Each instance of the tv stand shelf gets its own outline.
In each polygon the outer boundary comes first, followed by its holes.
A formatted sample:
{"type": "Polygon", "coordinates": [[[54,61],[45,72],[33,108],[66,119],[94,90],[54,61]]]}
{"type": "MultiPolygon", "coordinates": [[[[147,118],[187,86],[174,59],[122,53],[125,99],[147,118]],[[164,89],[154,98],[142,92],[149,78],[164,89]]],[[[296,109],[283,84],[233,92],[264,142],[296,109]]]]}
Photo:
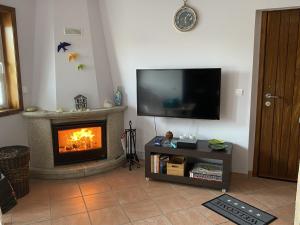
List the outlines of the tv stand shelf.
{"type": "Polygon", "coordinates": [[[145,175],[146,179],[150,178],[156,180],[172,182],[212,188],[217,189],[222,189],[223,192],[225,192],[229,189],[230,183],[231,169],[232,153],[233,145],[230,143],[225,143],[229,146],[223,151],[217,151],[211,150],[208,146],[208,141],[202,140],[198,140],[196,149],[174,149],[169,147],[157,146],[153,145],[156,138],[154,138],[145,145],[145,175]],[[158,154],[183,156],[186,158],[200,159],[204,159],[219,160],[223,162],[223,166],[222,181],[214,181],[199,179],[191,178],[187,176],[175,176],[164,174],[155,173],[151,173],[151,154],[158,154]]]}

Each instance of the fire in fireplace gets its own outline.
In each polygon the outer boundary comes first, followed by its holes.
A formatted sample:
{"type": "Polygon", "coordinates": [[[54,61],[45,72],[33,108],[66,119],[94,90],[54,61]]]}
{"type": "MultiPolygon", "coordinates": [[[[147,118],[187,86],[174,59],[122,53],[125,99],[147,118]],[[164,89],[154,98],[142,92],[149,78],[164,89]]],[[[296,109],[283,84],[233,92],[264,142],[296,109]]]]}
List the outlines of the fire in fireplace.
{"type": "Polygon", "coordinates": [[[53,124],[52,127],[53,141],[54,161],[55,165],[60,165],[64,164],[80,162],[92,160],[97,160],[106,158],[107,154],[106,143],[106,121],[89,121],[87,122],[65,123],[53,124]]]}
{"type": "Polygon", "coordinates": [[[88,151],[92,149],[102,148],[102,137],[101,135],[102,131],[101,127],[91,127],[89,128],[81,128],[66,130],[62,130],[58,131],[59,153],[63,154],[64,153],[83,151],[88,151]]]}

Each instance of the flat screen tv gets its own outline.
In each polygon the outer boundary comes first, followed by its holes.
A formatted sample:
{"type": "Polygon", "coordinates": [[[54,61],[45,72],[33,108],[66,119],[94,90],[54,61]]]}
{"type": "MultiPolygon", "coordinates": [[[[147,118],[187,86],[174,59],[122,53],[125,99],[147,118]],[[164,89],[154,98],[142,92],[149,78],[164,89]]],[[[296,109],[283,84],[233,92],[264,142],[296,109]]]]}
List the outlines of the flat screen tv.
{"type": "Polygon", "coordinates": [[[205,119],[216,120],[220,119],[220,98],[221,76],[221,68],[209,68],[207,69],[137,69],[137,115],[142,116],[173,117],[178,118],[186,118],[205,119]]]}

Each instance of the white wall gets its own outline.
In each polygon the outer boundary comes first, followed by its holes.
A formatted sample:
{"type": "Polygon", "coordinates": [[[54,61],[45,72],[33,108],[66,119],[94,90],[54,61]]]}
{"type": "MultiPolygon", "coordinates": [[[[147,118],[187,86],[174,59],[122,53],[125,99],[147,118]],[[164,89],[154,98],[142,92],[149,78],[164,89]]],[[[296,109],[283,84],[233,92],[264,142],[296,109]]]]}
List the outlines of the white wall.
{"type": "Polygon", "coordinates": [[[188,1],[199,13],[199,22],[196,28],[191,32],[183,33],[176,31],[173,25],[173,17],[175,12],[181,5],[182,1],[140,0],[99,0],[103,17],[104,27],[114,86],[121,85],[125,88],[125,101],[129,108],[126,114],[125,126],[131,119],[138,130],[138,151],[143,151],[143,145],[155,135],[153,125],[153,117],[136,117],[136,80],[135,69],[140,68],[162,68],[219,67],[223,69],[222,79],[221,120],[217,121],[161,118],[157,119],[158,129],[159,134],[163,135],[166,131],[171,130],[177,135],[193,133],[200,138],[220,138],[234,143],[233,166],[233,171],[246,173],[253,166],[248,164],[251,94],[256,10],[274,8],[280,8],[300,5],[299,0],[258,0],[244,1],[236,0],[220,1],[216,0],[188,1]],[[234,91],[237,87],[245,90],[245,95],[241,97],[235,96],[234,91]]]}
{"type": "Polygon", "coordinates": [[[59,53],[55,52],[56,74],[56,87],[57,107],[61,107],[67,109],[75,108],[74,103],[74,97],[81,94],[87,97],[89,107],[93,108],[100,107],[100,98],[99,98],[94,59],[93,56],[93,50],[90,27],[89,26],[89,19],[87,5],[87,0],[76,0],[76,4],[71,0],[64,0],[56,1],[54,0],[55,10],[54,9],[55,17],[55,41],[56,45],[52,48],[56,51],[57,45],[60,42],[65,41],[71,43],[72,45],[69,52],[63,53],[62,51],[59,53]],[[80,36],[64,35],[64,27],[70,27],[82,29],[82,35],[80,36]],[[67,56],[70,51],[77,52],[79,56],[78,60],[74,62],[68,62],[67,56]],[[86,65],[85,69],[81,71],[77,71],[77,66],[80,62],[86,65]],[[67,8],[68,13],[65,12],[67,8]]]}
{"type": "MultiPolygon", "coordinates": [[[[34,16],[35,0],[28,0],[24,1],[16,0],[0,0],[0,4],[11,6],[16,8],[16,12],[18,32],[18,39],[20,59],[22,84],[27,87],[29,91],[31,90],[31,85],[33,70],[33,51],[34,29],[34,16]]],[[[12,145],[19,144],[27,144],[27,140],[26,125],[21,115],[12,115],[14,116],[0,117],[0,146],[12,145]]],[[[30,92],[28,94],[24,94],[24,104],[26,105],[30,104],[31,98],[30,92]]]]}
{"type": "Polygon", "coordinates": [[[112,79],[110,73],[110,69],[107,56],[99,9],[99,4],[97,0],[79,0],[75,1],[69,0],[48,0],[46,1],[37,1],[35,40],[35,57],[34,66],[35,70],[34,77],[34,89],[33,94],[34,104],[43,109],[55,111],[58,107],[67,110],[71,110],[75,108],[74,103],[74,97],[81,94],[88,98],[88,108],[100,108],[106,98],[111,99],[113,91],[112,79]],[[72,28],[81,29],[83,35],[64,35],[64,28],[72,28]],[[71,45],[66,52],[61,51],[57,53],[57,47],[60,42],[69,42],[71,45]],[[78,60],[71,62],[68,61],[68,53],[75,52],[79,54],[78,60]],[[76,67],[80,64],[86,65],[85,70],[78,71],[76,67]]]}
{"type": "Polygon", "coordinates": [[[34,22],[35,26],[34,35],[34,63],[33,67],[34,73],[33,72],[32,95],[32,101],[33,105],[38,106],[46,110],[52,109],[56,109],[57,100],[56,99],[56,85],[55,62],[55,47],[54,18],[54,5],[53,1],[36,1],[35,14],[35,18],[34,22]]]}
{"type": "Polygon", "coordinates": [[[105,39],[101,17],[99,1],[97,0],[88,0],[87,3],[91,36],[94,56],[94,61],[97,78],[99,96],[99,100],[102,106],[105,99],[113,99],[113,85],[112,78],[110,73],[110,69],[105,39]]]}

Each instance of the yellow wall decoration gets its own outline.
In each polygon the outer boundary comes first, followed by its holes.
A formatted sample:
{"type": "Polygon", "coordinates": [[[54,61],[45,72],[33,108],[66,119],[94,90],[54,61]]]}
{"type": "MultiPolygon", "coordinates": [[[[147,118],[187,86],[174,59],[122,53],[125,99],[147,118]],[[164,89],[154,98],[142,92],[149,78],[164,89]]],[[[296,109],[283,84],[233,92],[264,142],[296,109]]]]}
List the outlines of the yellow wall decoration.
{"type": "Polygon", "coordinates": [[[68,54],[68,58],[69,62],[74,61],[78,58],[79,54],[74,52],[72,52],[68,54]]]}

